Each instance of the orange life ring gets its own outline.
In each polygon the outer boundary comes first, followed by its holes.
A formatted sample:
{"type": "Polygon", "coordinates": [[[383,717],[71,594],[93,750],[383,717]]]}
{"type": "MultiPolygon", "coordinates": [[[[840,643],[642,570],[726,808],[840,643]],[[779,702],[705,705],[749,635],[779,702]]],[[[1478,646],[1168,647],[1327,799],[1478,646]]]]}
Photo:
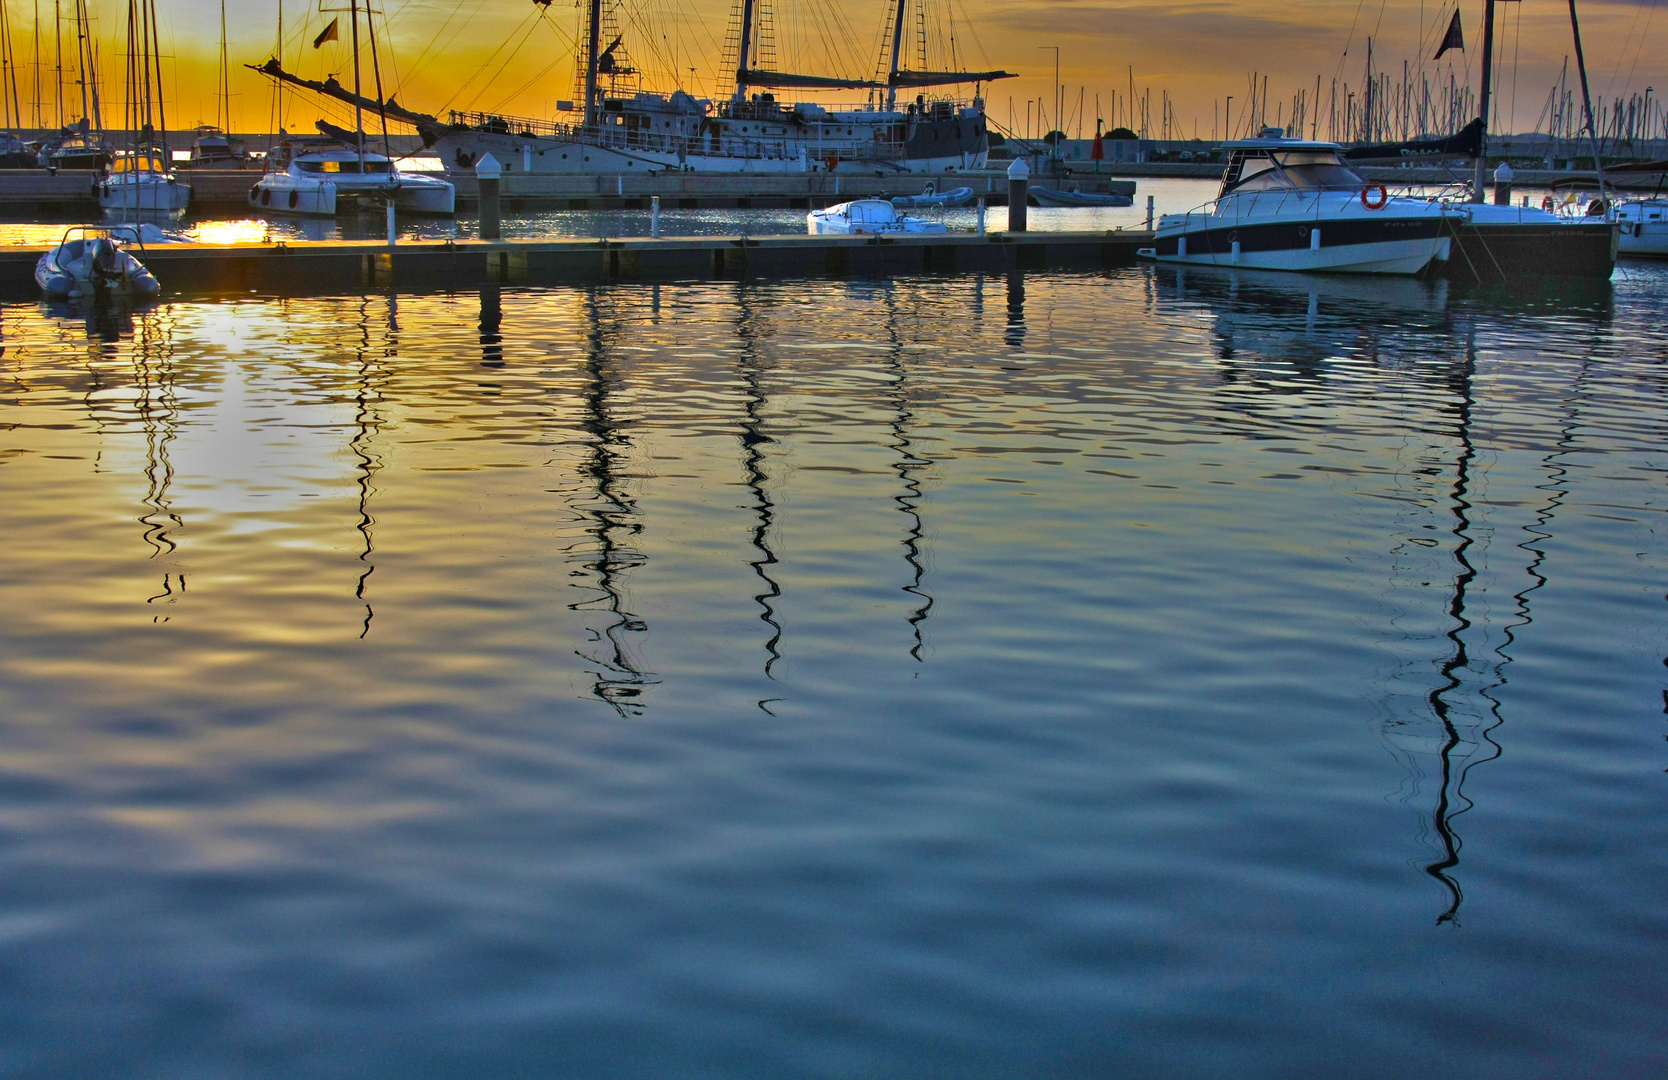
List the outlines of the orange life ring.
{"type": "Polygon", "coordinates": [[[1554,211],[1556,204],[1553,197],[1549,194],[1544,196],[1541,202],[1541,208],[1543,211],[1550,212],[1554,211]]]}
{"type": "Polygon", "coordinates": [[[1380,183],[1364,185],[1360,195],[1360,199],[1365,209],[1372,210],[1382,210],[1387,204],[1389,196],[1386,186],[1380,183]],[[1369,193],[1377,189],[1378,197],[1376,201],[1369,200],[1369,193]]]}

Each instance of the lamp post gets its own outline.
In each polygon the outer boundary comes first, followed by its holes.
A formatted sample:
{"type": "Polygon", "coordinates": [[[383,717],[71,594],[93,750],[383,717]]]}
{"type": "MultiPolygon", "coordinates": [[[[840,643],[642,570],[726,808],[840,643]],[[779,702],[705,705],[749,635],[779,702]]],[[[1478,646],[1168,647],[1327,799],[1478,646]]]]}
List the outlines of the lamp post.
{"type": "MultiPolygon", "coordinates": [[[[1054,129],[1064,135],[1060,114],[1062,109],[1060,75],[1060,46],[1040,46],[1039,49],[1045,51],[1051,49],[1055,52],[1055,96],[1054,129]]],[[[1059,155],[1059,138],[1053,141],[1053,152],[1051,156],[1058,161],[1059,155]]],[[[1046,139],[1048,133],[1043,133],[1046,139]]]]}

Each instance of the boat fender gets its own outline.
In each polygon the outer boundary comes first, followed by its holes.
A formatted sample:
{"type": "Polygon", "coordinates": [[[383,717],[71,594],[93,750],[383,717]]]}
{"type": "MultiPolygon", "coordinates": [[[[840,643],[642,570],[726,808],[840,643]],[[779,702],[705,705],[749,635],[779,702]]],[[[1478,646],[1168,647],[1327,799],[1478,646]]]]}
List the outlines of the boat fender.
{"type": "Polygon", "coordinates": [[[1386,186],[1382,183],[1366,184],[1361,191],[1360,198],[1362,205],[1369,210],[1381,210],[1386,206],[1389,198],[1386,186]],[[1378,192],[1375,200],[1371,195],[1374,191],[1378,192]]]}
{"type": "Polygon", "coordinates": [[[1555,208],[1555,201],[1550,194],[1543,197],[1541,204],[1541,210],[1548,212],[1553,212],[1555,208]]]}

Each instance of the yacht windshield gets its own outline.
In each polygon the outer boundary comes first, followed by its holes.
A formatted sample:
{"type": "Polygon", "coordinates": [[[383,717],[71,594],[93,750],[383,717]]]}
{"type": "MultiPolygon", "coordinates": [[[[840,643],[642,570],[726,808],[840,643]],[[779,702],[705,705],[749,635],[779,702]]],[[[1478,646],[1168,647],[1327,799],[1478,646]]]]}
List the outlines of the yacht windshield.
{"type": "Polygon", "coordinates": [[[1363,178],[1341,160],[1334,150],[1275,150],[1269,151],[1251,151],[1242,161],[1237,180],[1228,184],[1231,190],[1243,192],[1270,191],[1313,191],[1360,188],[1364,183],[1363,178]]]}
{"type": "Polygon", "coordinates": [[[1284,171],[1287,178],[1299,189],[1319,189],[1358,188],[1364,184],[1363,178],[1347,166],[1335,159],[1328,161],[1320,161],[1309,163],[1287,163],[1284,171]]]}

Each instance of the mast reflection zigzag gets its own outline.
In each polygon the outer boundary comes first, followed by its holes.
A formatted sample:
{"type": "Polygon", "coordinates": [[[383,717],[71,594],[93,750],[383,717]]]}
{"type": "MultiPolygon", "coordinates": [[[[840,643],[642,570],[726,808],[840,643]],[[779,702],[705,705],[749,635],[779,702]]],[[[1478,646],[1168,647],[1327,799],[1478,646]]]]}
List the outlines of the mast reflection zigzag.
{"type": "MultiPolygon", "coordinates": [[[[762,670],[767,679],[775,681],[774,666],[782,657],[780,647],[784,631],[776,615],[774,602],[782,596],[781,586],[767,570],[780,562],[769,541],[775,525],[776,507],[767,490],[769,477],[765,469],[766,448],[776,441],[764,431],[763,410],[768,400],[762,388],[764,372],[760,357],[761,320],[753,308],[748,285],[737,282],[735,300],[738,314],[736,328],[744,402],[738,437],[742,452],[743,481],[753,500],[748,508],[756,517],[749,531],[749,541],[759,557],[748,562],[764,589],[752,597],[760,609],[759,619],[770,629],[763,646],[767,656],[762,670]]],[[[761,711],[774,716],[768,705],[782,699],[768,698],[756,702],[761,711]]]]}
{"type": "Polygon", "coordinates": [[[635,644],[647,634],[647,624],[628,607],[622,576],[645,562],[643,554],[628,545],[643,529],[638,507],[627,491],[619,472],[629,459],[632,442],[612,413],[612,399],[620,388],[620,376],[613,366],[597,288],[585,291],[586,322],[582,430],[587,437],[587,455],[577,469],[594,497],[590,506],[579,511],[588,524],[583,531],[595,542],[595,552],[580,556],[582,569],[591,575],[600,595],[567,605],[574,612],[602,610],[612,617],[611,623],[593,632],[593,642],[603,647],[595,654],[576,649],[577,655],[595,665],[593,695],[624,716],[642,715],[644,689],[660,681],[634,654],[635,644]]]}

